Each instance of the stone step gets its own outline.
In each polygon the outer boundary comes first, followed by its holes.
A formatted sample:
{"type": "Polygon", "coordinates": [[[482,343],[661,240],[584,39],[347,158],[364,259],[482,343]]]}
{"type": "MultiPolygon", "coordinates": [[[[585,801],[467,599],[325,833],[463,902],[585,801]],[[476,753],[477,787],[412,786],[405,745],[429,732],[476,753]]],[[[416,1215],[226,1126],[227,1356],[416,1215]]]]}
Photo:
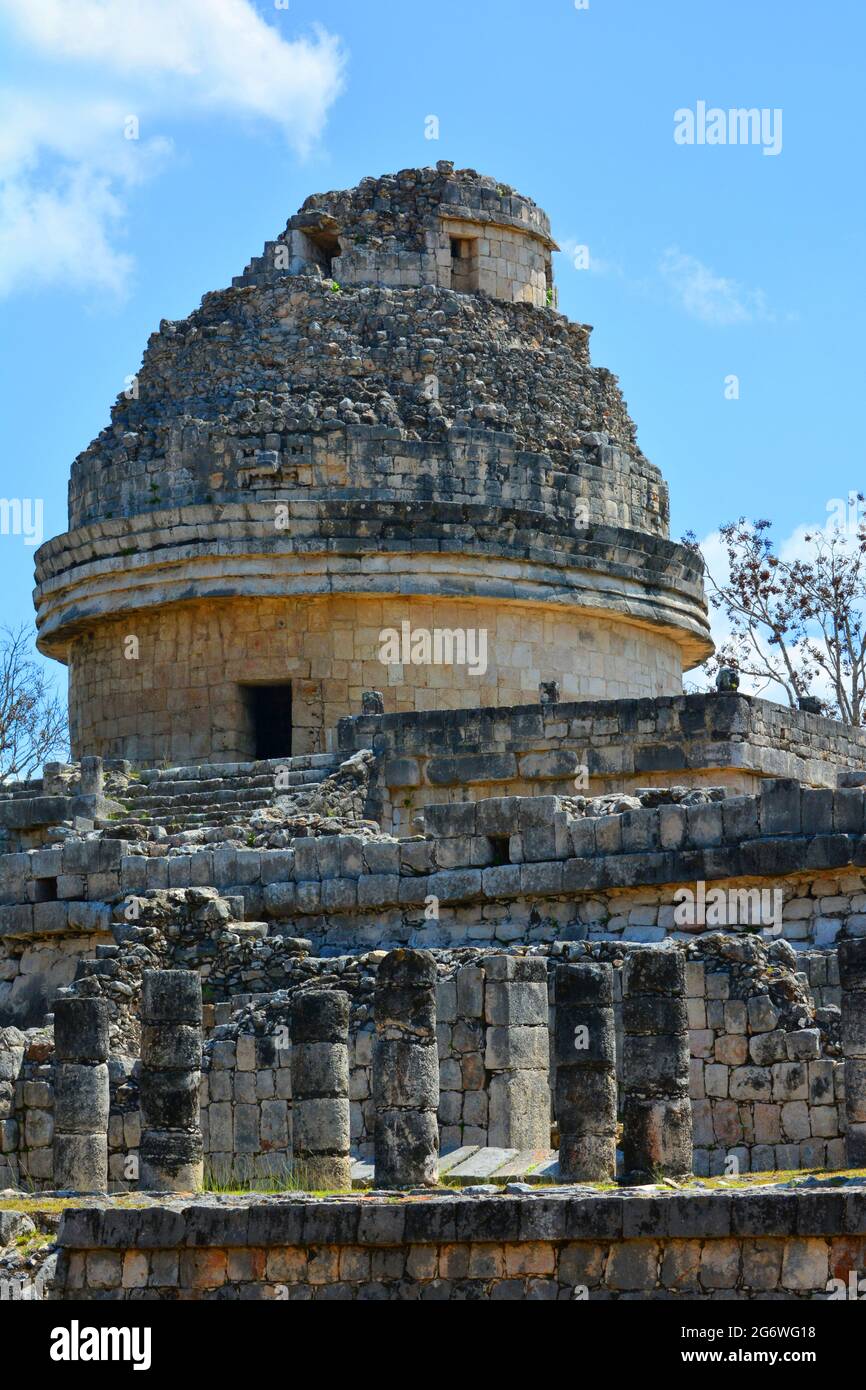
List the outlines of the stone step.
{"type": "MultiPolygon", "coordinates": [[[[450,1185],[469,1186],[482,1183],[499,1184],[520,1181],[532,1184],[558,1181],[558,1155],[552,1151],[506,1149],[494,1147],[465,1146],[440,1155],[438,1176],[450,1185]]],[[[352,1188],[372,1188],[376,1180],[373,1160],[357,1158],[352,1161],[352,1188]]]]}
{"type": "Polygon", "coordinates": [[[124,798],[125,802],[136,807],[162,808],[187,807],[191,810],[200,807],[253,804],[254,805],[267,805],[277,793],[272,787],[269,792],[262,789],[242,789],[227,787],[223,789],[198,792],[187,792],[177,796],[153,793],[124,798]]]}
{"type": "MultiPolygon", "coordinates": [[[[192,802],[182,800],[162,799],[152,801],[142,800],[125,804],[126,815],[134,818],[146,815],[151,818],[179,816],[198,817],[209,814],[217,815],[236,814],[248,816],[257,810],[273,806],[277,796],[240,801],[235,799],[227,799],[220,801],[205,800],[192,802]]],[[[307,784],[311,787],[318,784],[307,784]]]]}
{"type": "MultiPolygon", "coordinates": [[[[128,798],[134,798],[160,795],[165,796],[181,796],[191,794],[203,794],[231,789],[250,791],[265,791],[272,790],[274,785],[274,776],[257,778],[241,779],[221,779],[173,781],[164,783],[130,783],[127,794],[128,798]]],[[[299,772],[288,775],[299,776],[304,774],[299,772]]]]}
{"type": "Polygon", "coordinates": [[[519,1150],[493,1147],[479,1149],[462,1162],[451,1168],[448,1174],[449,1181],[465,1184],[487,1181],[498,1170],[518,1156],[519,1150]]]}
{"type": "Polygon", "coordinates": [[[214,811],[227,808],[253,809],[270,805],[278,797],[299,790],[318,786],[326,779],[326,769],[310,769],[291,772],[284,777],[285,785],[277,787],[272,783],[255,786],[239,786],[225,783],[218,785],[197,784],[188,782],[176,784],[179,789],[176,794],[170,784],[131,789],[125,794],[123,803],[132,814],[138,813],[214,811]]]}
{"type": "Polygon", "coordinates": [[[173,800],[179,800],[185,797],[194,797],[200,800],[210,798],[215,800],[224,799],[228,793],[244,800],[255,796],[266,797],[279,793],[285,787],[314,784],[324,780],[330,774],[326,769],[302,769],[281,774],[278,787],[274,778],[256,782],[230,779],[220,782],[193,782],[154,784],[138,787],[134,783],[125,794],[125,799],[130,800],[161,798],[173,800]]]}
{"type": "Polygon", "coordinates": [[[137,827],[162,827],[170,831],[199,830],[234,825],[243,827],[255,812],[272,807],[279,797],[320,785],[339,765],[340,759],[332,754],[309,754],[290,759],[239,765],[213,765],[144,771],[140,782],[132,782],[123,798],[124,815],[107,826],[118,838],[137,838],[137,827]],[[280,769],[280,787],[275,786],[275,773],[280,769]]]}
{"type": "Polygon", "coordinates": [[[134,828],[152,828],[159,825],[165,828],[176,827],[181,831],[224,827],[236,825],[240,828],[246,828],[248,818],[239,813],[234,814],[228,812],[209,815],[202,813],[194,813],[184,816],[165,814],[141,816],[137,819],[132,815],[127,820],[104,823],[114,834],[115,838],[129,838],[129,834],[125,835],[121,831],[130,831],[134,828]]]}
{"type": "Polygon", "coordinates": [[[179,766],[170,768],[142,769],[139,775],[140,782],[145,784],[162,783],[187,780],[196,782],[221,781],[251,777],[272,777],[277,769],[285,769],[290,772],[318,768],[336,769],[342,760],[340,756],[332,753],[319,753],[241,763],[211,763],[179,766]]]}

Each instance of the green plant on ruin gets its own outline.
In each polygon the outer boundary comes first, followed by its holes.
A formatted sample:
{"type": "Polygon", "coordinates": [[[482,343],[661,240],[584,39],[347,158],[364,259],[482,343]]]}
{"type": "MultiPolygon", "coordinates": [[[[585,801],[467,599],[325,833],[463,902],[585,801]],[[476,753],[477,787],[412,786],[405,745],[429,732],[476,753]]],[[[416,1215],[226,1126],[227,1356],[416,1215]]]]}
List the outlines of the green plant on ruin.
{"type": "Polygon", "coordinates": [[[243,1157],[236,1156],[230,1165],[205,1163],[204,1170],[204,1191],[225,1194],[240,1194],[254,1192],[266,1194],[295,1193],[306,1193],[317,1196],[340,1195],[340,1189],[314,1189],[304,1183],[302,1171],[287,1164],[277,1173],[267,1175],[257,1174],[253,1162],[244,1162],[243,1157]]]}

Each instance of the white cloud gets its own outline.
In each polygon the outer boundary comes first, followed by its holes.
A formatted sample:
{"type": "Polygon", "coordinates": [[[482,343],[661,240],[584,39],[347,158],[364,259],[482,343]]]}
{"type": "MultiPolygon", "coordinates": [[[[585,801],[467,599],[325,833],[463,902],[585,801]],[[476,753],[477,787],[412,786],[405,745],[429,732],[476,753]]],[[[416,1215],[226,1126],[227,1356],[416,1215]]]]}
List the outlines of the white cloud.
{"type": "Polygon", "coordinates": [[[589,263],[586,269],[593,273],[601,275],[611,275],[621,278],[624,274],[622,267],[616,262],[596,255],[591,247],[587,248],[585,243],[581,243],[574,237],[556,238],[561,252],[572,264],[577,253],[589,250],[589,263]]]}
{"type": "Polygon", "coordinates": [[[726,326],[772,320],[773,316],[768,306],[765,293],[759,289],[748,289],[732,279],[718,275],[696,257],[684,253],[675,245],[664,252],[659,265],[660,274],[675,298],[690,316],[710,326],[726,326]]]}
{"type": "Polygon", "coordinates": [[[40,189],[26,179],[8,181],[0,185],[0,294],[8,294],[19,288],[63,283],[121,296],[133,266],[132,258],[114,246],[111,235],[122,220],[123,208],[119,197],[111,191],[109,179],[79,165],[58,179],[53,187],[40,189]]]}
{"type": "Polygon", "coordinates": [[[337,39],[318,28],[311,37],[286,38],[259,16],[247,0],[42,0],[0,0],[0,13],[30,68],[27,91],[0,94],[0,247],[4,256],[0,294],[49,282],[121,293],[133,263],[120,244],[128,188],[159,170],[173,145],[157,126],[169,119],[210,115],[268,123],[303,157],[320,137],[329,109],[342,87],[343,57],[337,39]],[[124,121],[132,114],[140,120],[142,139],[124,139],[124,121]]]}

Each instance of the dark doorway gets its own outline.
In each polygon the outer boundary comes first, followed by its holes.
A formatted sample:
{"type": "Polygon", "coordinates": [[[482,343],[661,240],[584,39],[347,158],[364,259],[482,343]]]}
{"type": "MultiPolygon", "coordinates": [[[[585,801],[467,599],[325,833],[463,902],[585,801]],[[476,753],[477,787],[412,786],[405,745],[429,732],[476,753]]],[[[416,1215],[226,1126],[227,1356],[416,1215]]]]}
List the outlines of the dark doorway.
{"type": "Polygon", "coordinates": [[[333,261],[342,254],[340,242],[335,232],[329,229],[307,229],[307,235],[309,239],[320,254],[320,263],[327,276],[331,277],[333,273],[333,261]]]}
{"type": "Polygon", "coordinates": [[[292,734],[292,708],[291,683],[276,685],[259,685],[246,687],[254,735],[256,759],[269,759],[291,756],[292,734]]]}

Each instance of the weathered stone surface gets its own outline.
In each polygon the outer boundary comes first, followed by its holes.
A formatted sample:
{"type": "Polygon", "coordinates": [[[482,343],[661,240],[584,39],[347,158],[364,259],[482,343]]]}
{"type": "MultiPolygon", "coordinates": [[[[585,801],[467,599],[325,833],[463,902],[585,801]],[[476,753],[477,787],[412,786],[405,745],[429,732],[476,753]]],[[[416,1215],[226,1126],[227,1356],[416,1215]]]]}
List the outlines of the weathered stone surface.
{"type": "Polygon", "coordinates": [[[202,988],[198,972],[174,970],[142,972],[142,1068],[141,1087],[142,1129],[139,1158],[139,1187],[148,1191],[196,1191],[203,1182],[203,1144],[200,1122],[199,1090],[201,1057],[202,988]]]}
{"type": "Polygon", "coordinates": [[[647,1182],[657,1175],[675,1176],[692,1172],[692,1113],[689,1099],[689,1034],[683,1005],[686,985],[685,965],[682,953],[668,950],[638,949],[628,956],[623,973],[623,1148],[625,1173],[647,1182]]]}
{"type": "Polygon", "coordinates": [[[615,1175],[617,1100],[612,995],[612,968],[605,964],[557,965],[555,975],[556,1023],[554,1042],[555,1089],[554,1108],[560,1132],[559,1164],[563,1180],[610,1181],[615,1175]]]}
{"type": "Polygon", "coordinates": [[[58,1188],[84,1192],[105,1192],[108,1186],[109,1073],[106,1063],[109,1045],[109,1012],[106,1000],[86,998],[62,998],[54,1002],[55,1039],[53,1157],[53,1181],[58,1188]]]}
{"type": "Polygon", "coordinates": [[[349,1188],[351,1184],[348,1036],[349,1018],[349,998],[345,991],[305,990],[293,998],[291,1019],[292,1039],[291,1069],[292,1085],[292,1168],[295,1179],[311,1189],[326,1187],[349,1188]]]}
{"type": "Polygon", "coordinates": [[[103,1062],[90,1065],[82,1063],[57,1061],[54,1074],[54,1119],[56,1130],[68,1134],[96,1134],[107,1133],[109,1113],[109,1087],[108,1068],[103,1062]]]}
{"type": "Polygon", "coordinates": [[[201,1134],[194,1130],[163,1130],[145,1129],[142,1135],[139,1159],[139,1186],[142,1191],[171,1192],[175,1191],[186,1192],[198,1191],[202,1183],[203,1152],[201,1134]]]}
{"type": "Polygon", "coordinates": [[[186,1023],[193,1026],[201,1025],[202,1013],[201,983],[195,972],[179,970],[160,970],[156,971],[145,971],[142,982],[141,1014],[144,1021],[155,1024],[168,1023],[175,1024],[186,1023]]]}
{"type": "Polygon", "coordinates": [[[57,1055],[64,1060],[91,1063],[107,1061],[109,1049],[109,1015],[107,1006],[102,999],[66,998],[55,1002],[54,1014],[55,1044],[57,1055]]]}
{"type": "Polygon", "coordinates": [[[435,1112],[409,1109],[377,1110],[375,1126],[375,1183],[376,1187],[401,1189],[414,1186],[435,1185],[438,1178],[438,1127],[435,1112]]]}
{"type": "Polygon", "coordinates": [[[435,959],[427,951],[399,950],[388,953],[379,966],[375,997],[376,1038],[373,1054],[373,1090],[376,1106],[374,1145],[376,1185],[386,1187],[402,1187],[436,1182],[439,1140],[436,1113],[439,1101],[439,1065],[435,1037],[436,995],[435,959]]]}
{"type": "Polygon", "coordinates": [[[105,1134],[92,1132],[88,1133],[55,1133],[53,1155],[53,1182],[58,1189],[86,1193],[103,1192],[107,1190],[107,1151],[105,1134]]]}

